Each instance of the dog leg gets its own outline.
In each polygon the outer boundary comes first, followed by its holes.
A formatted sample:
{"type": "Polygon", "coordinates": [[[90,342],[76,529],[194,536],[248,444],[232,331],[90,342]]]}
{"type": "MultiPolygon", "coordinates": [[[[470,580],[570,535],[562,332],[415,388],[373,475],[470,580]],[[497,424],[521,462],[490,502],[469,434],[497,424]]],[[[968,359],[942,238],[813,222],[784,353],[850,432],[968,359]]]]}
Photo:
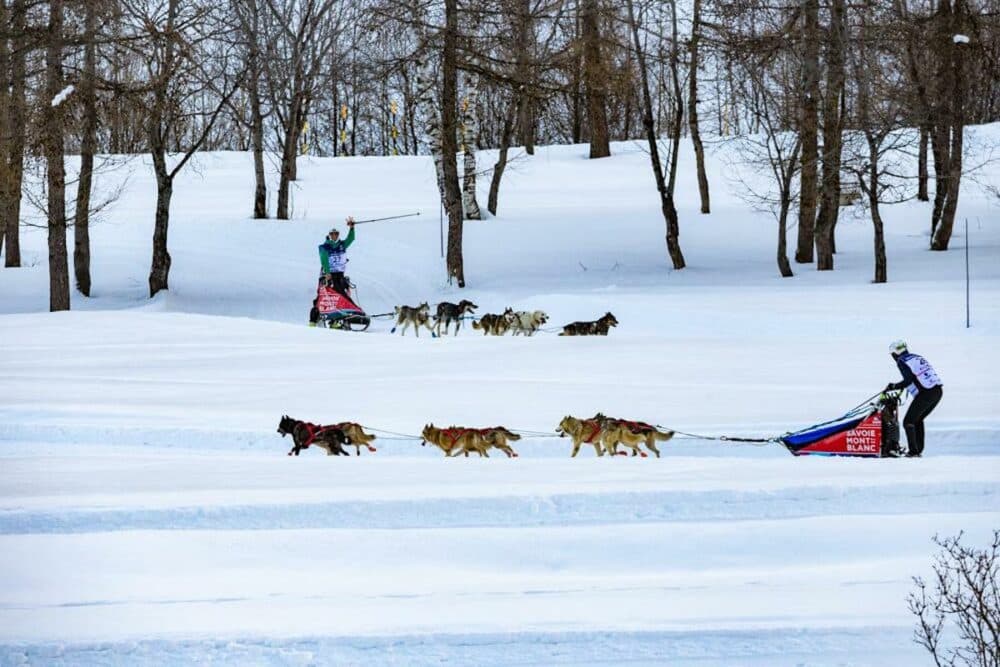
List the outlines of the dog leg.
{"type": "Polygon", "coordinates": [[[646,444],[645,442],[647,448],[654,453],[657,458],[661,458],[661,454],[655,444],[655,439],[654,434],[650,433],[647,437],[646,444]]]}

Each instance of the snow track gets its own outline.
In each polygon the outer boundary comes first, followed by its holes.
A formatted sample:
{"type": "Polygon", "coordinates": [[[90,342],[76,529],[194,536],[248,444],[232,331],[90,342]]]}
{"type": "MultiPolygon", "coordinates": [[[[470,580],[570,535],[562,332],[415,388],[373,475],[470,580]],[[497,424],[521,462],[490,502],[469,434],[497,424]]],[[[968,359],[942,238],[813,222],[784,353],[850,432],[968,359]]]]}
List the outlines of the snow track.
{"type": "Polygon", "coordinates": [[[908,618],[903,601],[913,574],[926,571],[929,533],[964,531],[978,539],[1000,522],[1000,476],[993,457],[940,456],[917,460],[867,461],[750,456],[639,459],[552,458],[442,460],[383,454],[337,460],[308,450],[301,457],[83,445],[41,445],[35,456],[23,454],[29,443],[4,445],[0,511],[0,663],[93,664],[208,662],[227,664],[432,664],[442,660],[488,664],[727,663],[770,665],[800,655],[795,664],[877,664],[920,655],[908,642],[908,618]]]}

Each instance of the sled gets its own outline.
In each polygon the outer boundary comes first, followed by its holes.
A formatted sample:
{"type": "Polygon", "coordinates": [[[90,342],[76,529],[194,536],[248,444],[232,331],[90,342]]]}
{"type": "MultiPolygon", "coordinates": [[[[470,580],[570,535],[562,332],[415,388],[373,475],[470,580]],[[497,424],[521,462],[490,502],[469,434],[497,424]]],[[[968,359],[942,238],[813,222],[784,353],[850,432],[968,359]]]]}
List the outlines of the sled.
{"type": "Polygon", "coordinates": [[[318,285],[316,306],[319,312],[319,320],[317,325],[335,329],[355,331],[364,331],[370,326],[371,318],[349,296],[339,292],[332,287],[322,282],[318,285]]]}
{"type": "Polygon", "coordinates": [[[881,393],[837,419],[812,426],[808,428],[781,436],[778,440],[795,456],[816,455],[875,458],[900,456],[898,410],[901,392],[889,391],[881,393]]]}

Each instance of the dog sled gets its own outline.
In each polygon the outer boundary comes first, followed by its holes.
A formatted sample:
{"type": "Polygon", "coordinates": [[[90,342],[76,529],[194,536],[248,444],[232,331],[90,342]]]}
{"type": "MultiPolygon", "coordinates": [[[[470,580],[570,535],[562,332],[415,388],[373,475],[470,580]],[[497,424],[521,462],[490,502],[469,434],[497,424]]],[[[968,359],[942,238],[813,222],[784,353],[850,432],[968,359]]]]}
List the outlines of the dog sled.
{"type": "Polygon", "coordinates": [[[799,431],[783,435],[778,440],[795,456],[814,455],[877,458],[884,457],[898,457],[903,453],[899,446],[900,436],[898,411],[902,391],[887,391],[872,397],[843,416],[799,431]]]}
{"type": "Polygon", "coordinates": [[[329,328],[354,331],[364,331],[370,326],[371,318],[364,311],[351,297],[336,290],[330,285],[325,282],[321,281],[317,289],[316,307],[318,311],[318,318],[317,325],[329,328]]]}

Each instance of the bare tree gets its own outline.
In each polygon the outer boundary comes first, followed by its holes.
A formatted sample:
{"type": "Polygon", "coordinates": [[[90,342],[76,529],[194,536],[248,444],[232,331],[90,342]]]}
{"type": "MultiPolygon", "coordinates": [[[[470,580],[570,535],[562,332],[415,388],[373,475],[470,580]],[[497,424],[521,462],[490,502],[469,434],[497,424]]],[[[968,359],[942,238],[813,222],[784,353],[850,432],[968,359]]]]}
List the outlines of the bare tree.
{"type": "Polygon", "coordinates": [[[260,47],[265,56],[260,60],[272,109],[277,119],[275,135],[280,156],[279,179],[276,216],[280,219],[288,219],[290,215],[290,183],[296,179],[300,134],[311,104],[315,97],[326,60],[333,48],[340,24],[340,16],[333,13],[333,7],[348,7],[333,0],[261,0],[264,4],[259,25],[260,47]]]}
{"type": "Polygon", "coordinates": [[[811,263],[814,258],[814,233],[816,216],[818,148],[819,58],[819,0],[802,0],[803,29],[802,34],[802,83],[799,113],[799,131],[802,137],[801,164],[801,191],[799,200],[798,233],[795,260],[799,263],[811,263]]]}
{"type": "Polygon", "coordinates": [[[689,46],[689,61],[688,124],[696,159],[696,165],[702,214],[710,214],[710,201],[709,184],[705,167],[704,149],[700,134],[698,104],[698,83],[699,49],[701,30],[701,14],[702,0],[693,0],[692,12],[692,31],[689,46]]]}
{"type": "Polygon", "coordinates": [[[608,77],[607,69],[602,55],[598,0],[582,0],[580,17],[583,43],[583,78],[586,89],[588,121],[590,132],[590,159],[610,156],[610,139],[606,105],[608,77]]]}
{"type": "Polygon", "coordinates": [[[428,33],[422,9],[414,5],[412,22],[419,46],[416,54],[418,95],[426,123],[426,132],[435,168],[441,202],[448,219],[446,265],[449,281],[454,280],[460,288],[465,286],[464,265],[462,248],[463,228],[463,215],[461,191],[458,178],[457,153],[458,114],[457,109],[458,47],[458,13],[457,0],[444,0],[444,26],[440,29],[442,82],[440,103],[435,94],[435,80],[430,48],[435,37],[428,33]]]}
{"type": "Polygon", "coordinates": [[[845,81],[845,24],[846,0],[830,0],[830,23],[826,35],[826,64],[827,68],[826,87],[823,102],[822,182],[820,204],[815,230],[817,270],[830,270],[834,269],[835,228],[839,212],[840,193],[841,187],[840,180],[843,120],[842,116],[845,81]]]}
{"type": "Polygon", "coordinates": [[[443,37],[442,70],[441,123],[443,163],[442,168],[444,199],[444,206],[449,218],[446,262],[449,279],[454,279],[460,288],[465,286],[463,250],[462,246],[463,232],[463,215],[458,178],[456,137],[458,128],[457,117],[457,88],[458,66],[457,58],[458,18],[457,0],[445,0],[445,23],[443,37]]]}
{"type": "Polygon", "coordinates": [[[267,204],[267,188],[264,163],[264,129],[266,116],[261,102],[261,88],[264,68],[259,33],[261,28],[260,5],[259,0],[234,0],[233,9],[239,21],[247,74],[244,86],[249,102],[251,146],[253,157],[255,182],[253,204],[253,219],[264,219],[268,217],[267,204]]]}
{"type": "MultiPolygon", "coordinates": [[[[681,108],[676,110],[668,160],[669,167],[668,176],[665,176],[659,153],[659,143],[655,131],[652,96],[650,90],[648,71],[645,52],[640,36],[640,20],[635,11],[632,0],[627,0],[628,19],[639,70],[643,104],[643,120],[652,167],[661,203],[661,209],[666,225],[666,242],[669,255],[674,269],[682,269],[686,266],[679,242],[679,224],[677,211],[674,199],[674,187],[677,168],[677,157],[680,138],[681,108]]],[[[675,2],[671,0],[670,5],[672,32],[670,64],[676,103],[679,107],[683,103],[680,93],[677,34],[677,19],[675,2]]]]}
{"type": "Polygon", "coordinates": [[[872,218],[875,266],[873,283],[887,282],[887,261],[881,205],[902,202],[909,198],[902,163],[910,143],[911,132],[903,131],[906,120],[900,101],[905,97],[900,85],[906,75],[895,70],[893,64],[898,62],[883,44],[890,44],[888,30],[876,27],[888,24],[888,18],[875,9],[874,3],[869,0],[858,11],[858,37],[850,54],[856,95],[856,117],[853,124],[859,128],[851,137],[847,166],[854,173],[866,207],[872,218]]]}
{"type": "Polygon", "coordinates": [[[0,57],[6,61],[0,69],[0,86],[3,90],[0,94],[0,249],[5,248],[5,267],[21,267],[20,238],[19,227],[26,138],[27,112],[26,82],[27,78],[26,59],[29,48],[29,38],[26,33],[28,0],[3,0],[3,12],[0,27],[6,33],[0,37],[0,57]]]}
{"type": "Polygon", "coordinates": [[[64,138],[65,126],[63,104],[71,89],[65,87],[63,75],[63,51],[64,9],[62,0],[50,0],[46,50],[46,97],[43,108],[45,120],[43,141],[46,166],[48,199],[47,204],[50,311],[70,310],[70,301],[68,270],[64,154],[64,138]]]}
{"type": "Polygon", "coordinates": [[[737,136],[734,140],[740,160],[738,173],[746,174],[741,182],[741,196],[757,209],[770,211],[774,215],[778,226],[776,259],[781,277],[790,277],[794,275],[787,253],[787,232],[789,215],[798,195],[795,188],[801,165],[800,154],[802,143],[801,134],[790,130],[783,121],[782,76],[783,68],[751,54],[747,54],[750,59],[740,64],[741,74],[751,81],[757,93],[748,98],[747,107],[759,132],[737,136]],[[760,178],[758,174],[769,174],[771,178],[760,178]]]}
{"type": "Polygon", "coordinates": [[[148,149],[151,155],[157,186],[157,196],[149,287],[151,297],[168,288],[171,259],[168,249],[169,216],[175,178],[204,143],[217,119],[240,84],[243,73],[230,73],[227,44],[218,37],[231,29],[214,12],[212,3],[183,3],[179,0],[120,0],[132,33],[129,45],[145,58],[146,82],[131,88],[132,98],[145,115],[148,132],[148,149]],[[207,109],[193,108],[189,101],[203,91],[211,93],[213,102],[207,109]],[[184,132],[186,126],[199,121],[202,127],[191,135],[184,132]],[[168,163],[168,152],[174,148],[179,154],[168,163]]]}
{"type": "Polygon", "coordinates": [[[89,232],[91,197],[95,155],[98,147],[98,114],[96,89],[97,67],[97,49],[99,12],[102,8],[100,0],[91,0],[84,3],[84,55],[79,87],[79,97],[82,109],[82,119],[80,153],[80,163],[74,219],[74,271],[77,290],[85,296],[90,296],[91,288],[90,261],[90,237],[89,232]]]}
{"type": "Polygon", "coordinates": [[[935,154],[936,182],[934,208],[932,215],[931,250],[947,250],[956,215],[963,167],[966,86],[965,41],[968,37],[961,34],[966,28],[965,0],[940,0],[934,18],[935,24],[932,47],[937,63],[934,85],[936,108],[933,117],[935,126],[931,138],[935,154]]]}
{"type": "Polygon", "coordinates": [[[932,567],[934,573],[930,585],[921,577],[914,577],[915,590],[907,597],[908,607],[918,620],[913,639],[928,651],[937,667],[997,667],[1000,663],[1000,530],[994,530],[991,543],[981,550],[963,543],[963,533],[947,538],[934,537],[934,542],[941,548],[932,567]],[[955,644],[946,644],[952,636],[955,644]]]}

